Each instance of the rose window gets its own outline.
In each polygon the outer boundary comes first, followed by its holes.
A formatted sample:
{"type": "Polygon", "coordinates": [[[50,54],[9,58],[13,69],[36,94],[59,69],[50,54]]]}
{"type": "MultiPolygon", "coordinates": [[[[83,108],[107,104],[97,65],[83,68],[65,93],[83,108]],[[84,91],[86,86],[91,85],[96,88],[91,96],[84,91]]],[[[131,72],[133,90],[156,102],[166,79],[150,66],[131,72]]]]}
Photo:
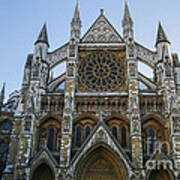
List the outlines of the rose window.
{"type": "Polygon", "coordinates": [[[89,89],[93,91],[104,91],[115,90],[120,87],[124,79],[124,68],[122,60],[114,53],[99,52],[95,52],[84,57],[80,57],[79,73],[81,84],[87,88],[85,89],[89,89]]]}

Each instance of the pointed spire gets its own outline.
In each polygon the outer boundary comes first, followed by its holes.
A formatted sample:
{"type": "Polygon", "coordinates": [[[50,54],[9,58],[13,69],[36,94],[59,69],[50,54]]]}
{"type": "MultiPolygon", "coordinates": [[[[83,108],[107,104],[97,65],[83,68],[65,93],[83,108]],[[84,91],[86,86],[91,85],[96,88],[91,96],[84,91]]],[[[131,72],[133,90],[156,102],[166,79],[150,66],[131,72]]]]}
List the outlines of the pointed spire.
{"type": "Polygon", "coordinates": [[[40,42],[46,43],[48,46],[49,48],[49,45],[47,31],[46,22],[43,26],[43,27],[36,42],[35,41],[35,45],[40,42]]]}
{"type": "Polygon", "coordinates": [[[156,47],[158,43],[162,42],[166,42],[170,43],[170,41],[169,41],[167,36],[160,22],[159,23],[158,32],[156,42],[156,47]]]}
{"type": "Polygon", "coordinates": [[[2,89],[0,93],[0,106],[1,108],[4,102],[5,94],[5,83],[3,83],[3,85],[2,89]]]}
{"type": "Polygon", "coordinates": [[[76,5],[75,12],[74,13],[73,20],[80,20],[80,14],[79,5],[79,1],[77,0],[76,5]]]}
{"type": "Polygon", "coordinates": [[[133,23],[130,13],[127,0],[125,0],[125,8],[123,21],[123,25],[129,24],[132,25],[133,23]]]}
{"type": "Polygon", "coordinates": [[[76,6],[73,18],[72,17],[71,28],[71,38],[73,39],[75,38],[80,39],[81,31],[81,23],[80,14],[79,5],[79,1],[77,0],[76,6]]]}

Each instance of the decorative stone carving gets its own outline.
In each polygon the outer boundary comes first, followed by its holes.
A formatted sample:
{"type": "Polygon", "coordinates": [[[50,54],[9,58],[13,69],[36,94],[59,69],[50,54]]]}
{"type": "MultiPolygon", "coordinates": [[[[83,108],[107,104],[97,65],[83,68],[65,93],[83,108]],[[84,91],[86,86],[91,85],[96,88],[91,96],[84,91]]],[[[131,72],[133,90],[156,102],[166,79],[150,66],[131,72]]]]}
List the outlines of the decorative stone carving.
{"type": "Polygon", "coordinates": [[[70,128],[70,124],[71,118],[70,116],[66,116],[64,117],[63,130],[64,132],[68,132],[70,128]]]}
{"type": "Polygon", "coordinates": [[[87,42],[85,43],[96,42],[103,43],[122,42],[122,40],[120,36],[108,21],[102,14],[97,20],[95,24],[93,25],[85,36],[82,40],[82,42],[87,42]]]}
{"type": "Polygon", "coordinates": [[[37,56],[35,63],[33,65],[33,77],[38,77],[39,76],[39,72],[40,64],[39,59],[37,56]]]}
{"type": "Polygon", "coordinates": [[[69,47],[69,57],[75,57],[75,55],[76,43],[74,39],[73,40],[72,38],[71,43],[69,47]]]}
{"type": "Polygon", "coordinates": [[[129,63],[129,76],[134,77],[136,74],[136,67],[135,63],[129,63]]]}
{"type": "Polygon", "coordinates": [[[61,155],[60,160],[61,158],[61,162],[64,166],[68,161],[69,157],[68,158],[68,153],[70,145],[70,137],[68,135],[64,135],[62,136],[61,145],[61,155]]]}
{"type": "Polygon", "coordinates": [[[132,133],[139,133],[140,131],[140,126],[139,117],[137,116],[133,116],[132,119],[132,133]]]}
{"type": "Polygon", "coordinates": [[[128,52],[129,58],[133,58],[134,56],[134,43],[132,38],[129,38],[128,47],[128,52]]]}
{"type": "Polygon", "coordinates": [[[101,129],[96,136],[96,141],[102,141],[106,142],[107,141],[107,137],[104,131],[101,129]]]}
{"type": "Polygon", "coordinates": [[[124,84],[126,72],[125,71],[125,60],[126,59],[119,57],[118,53],[114,53],[110,52],[109,53],[102,51],[96,51],[98,52],[93,52],[88,54],[83,57],[80,57],[80,63],[78,72],[80,81],[85,88],[92,91],[98,91],[102,92],[103,91],[108,91],[115,90],[120,87],[124,84]]]}
{"type": "Polygon", "coordinates": [[[174,133],[180,133],[180,118],[178,117],[173,117],[173,127],[174,133]]]}
{"type": "Polygon", "coordinates": [[[75,74],[74,65],[75,67],[74,63],[68,63],[67,72],[67,76],[70,77],[74,77],[75,74]]]}

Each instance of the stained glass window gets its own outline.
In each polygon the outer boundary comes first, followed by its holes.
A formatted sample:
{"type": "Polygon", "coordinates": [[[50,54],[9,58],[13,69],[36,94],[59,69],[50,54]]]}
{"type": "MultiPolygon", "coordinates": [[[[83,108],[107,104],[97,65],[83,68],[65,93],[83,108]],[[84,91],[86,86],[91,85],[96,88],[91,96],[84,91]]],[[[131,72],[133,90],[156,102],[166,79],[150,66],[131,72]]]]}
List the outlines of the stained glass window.
{"type": "Polygon", "coordinates": [[[125,78],[125,74],[124,72],[125,68],[124,65],[124,61],[115,53],[109,53],[102,51],[98,52],[95,52],[88,55],[82,58],[80,58],[79,73],[81,83],[88,89],[92,90],[93,91],[104,91],[115,90],[122,85],[123,82],[125,78]]]}

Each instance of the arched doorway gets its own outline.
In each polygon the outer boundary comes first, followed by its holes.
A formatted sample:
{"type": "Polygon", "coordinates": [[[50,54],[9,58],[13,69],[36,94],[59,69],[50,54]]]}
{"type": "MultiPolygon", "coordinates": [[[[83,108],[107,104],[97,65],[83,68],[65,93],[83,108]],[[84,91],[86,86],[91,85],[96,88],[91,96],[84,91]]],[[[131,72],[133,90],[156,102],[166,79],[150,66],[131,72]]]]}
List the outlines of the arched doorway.
{"type": "Polygon", "coordinates": [[[95,149],[83,157],[78,165],[76,172],[76,176],[75,180],[126,180],[126,171],[124,166],[122,162],[116,155],[116,154],[111,151],[107,148],[103,146],[99,146],[99,147],[95,149]]]}
{"type": "Polygon", "coordinates": [[[38,167],[34,172],[32,178],[32,180],[54,180],[53,175],[53,173],[51,169],[45,164],[42,164],[39,166],[38,167]]]}
{"type": "Polygon", "coordinates": [[[149,178],[149,180],[173,180],[174,179],[168,171],[164,170],[153,170],[150,175],[149,178]]]}

